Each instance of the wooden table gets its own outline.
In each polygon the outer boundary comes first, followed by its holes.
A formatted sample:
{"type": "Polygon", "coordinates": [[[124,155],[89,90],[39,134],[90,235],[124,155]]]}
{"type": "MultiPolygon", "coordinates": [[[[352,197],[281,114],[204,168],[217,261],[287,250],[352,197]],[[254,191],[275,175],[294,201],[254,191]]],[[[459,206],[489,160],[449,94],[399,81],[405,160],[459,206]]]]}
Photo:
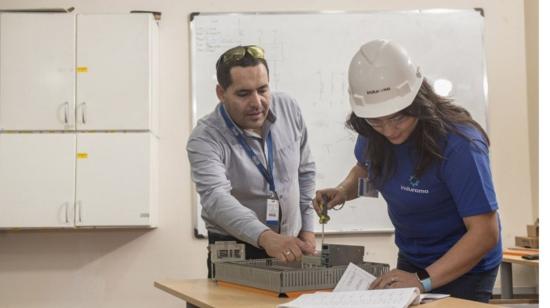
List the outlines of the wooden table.
{"type": "Polygon", "coordinates": [[[525,260],[518,254],[507,253],[505,252],[502,259],[500,275],[501,283],[501,299],[509,299],[513,298],[513,285],[512,268],[512,264],[519,264],[538,268],[539,262],[538,260],[525,260]]]}
{"type": "MultiPolygon", "coordinates": [[[[154,286],[173,295],[186,301],[188,308],[203,307],[214,307],[235,308],[240,307],[268,308],[273,308],[277,305],[293,300],[288,298],[279,298],[272,294],[257,292],[253,292],[232,287],[220,286],[215,282],[205,279],[196,279],[192,280],[171,280],[155,281],[154,286]]],[[[421,305],[422,308],[480,308],[499,307],[497,306],[450,297],[421,305]]]]}

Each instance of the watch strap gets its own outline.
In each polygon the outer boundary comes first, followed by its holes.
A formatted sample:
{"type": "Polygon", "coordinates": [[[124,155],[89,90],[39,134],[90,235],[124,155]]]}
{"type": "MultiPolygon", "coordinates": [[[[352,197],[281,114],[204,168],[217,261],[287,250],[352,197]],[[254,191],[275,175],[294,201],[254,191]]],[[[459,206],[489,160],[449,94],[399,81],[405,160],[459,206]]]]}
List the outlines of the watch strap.
{"type": "Polygon", "coordinates": [[[423,288],[423,292],[430,292],[432,289],[432,283],[431,278],[429,274],[425,269],[422,269],[417,272],[416,271],[416,275],[423,288]]]}

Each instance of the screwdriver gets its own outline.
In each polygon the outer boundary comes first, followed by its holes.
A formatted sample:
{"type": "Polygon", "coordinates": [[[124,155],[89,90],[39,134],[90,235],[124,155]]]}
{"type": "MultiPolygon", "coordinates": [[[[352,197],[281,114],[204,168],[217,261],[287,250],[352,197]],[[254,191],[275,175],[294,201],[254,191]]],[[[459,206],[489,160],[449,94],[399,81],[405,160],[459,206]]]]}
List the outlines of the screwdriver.
{"type": "Polygon", "coordinates": [[[328,197],[324,194],[322,195],[321,196],[322,201],[319,206],[321,210],[321,212],[319,216],[319,222],[322,226],[322,232],[321,249],[323,249],[324,242],[325,224],[331,219],[328,215],[328,201],[329,203],[328,197]]]}

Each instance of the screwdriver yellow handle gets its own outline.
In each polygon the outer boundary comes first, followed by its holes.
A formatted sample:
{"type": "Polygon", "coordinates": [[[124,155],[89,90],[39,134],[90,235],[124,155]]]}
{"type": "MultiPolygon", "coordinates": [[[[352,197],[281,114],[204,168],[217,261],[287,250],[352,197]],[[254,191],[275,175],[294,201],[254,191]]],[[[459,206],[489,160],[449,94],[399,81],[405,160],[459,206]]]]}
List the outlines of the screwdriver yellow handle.
{"type": "Polygon", "coordinates": [[[328,197],[324,194],[320,196],[322,200],[321,204],[319,206],[321,210],[321,212],[319,216],[319,223],[322,224],[326,224],[330,219],[330,217],[328,215],[328,197]]]}

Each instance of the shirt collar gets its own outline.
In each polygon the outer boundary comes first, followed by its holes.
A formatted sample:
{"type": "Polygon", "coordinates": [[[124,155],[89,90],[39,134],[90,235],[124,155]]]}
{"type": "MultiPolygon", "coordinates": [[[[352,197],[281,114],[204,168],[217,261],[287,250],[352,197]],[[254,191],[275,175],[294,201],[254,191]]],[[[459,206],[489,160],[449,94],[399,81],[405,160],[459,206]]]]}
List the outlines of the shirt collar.
{"type": "MultiPolygon", "coordinates": [[[[271,105],[267,115],[266,120],[264,123],[262,131],[262,136],[260,136],[256,133],[252,131],[248,130],[243,130],[235,123],[233,119],[229,115],[229,119],[235,126],[240,132],[247,136],[259,138],[264,138],[270,130],[272,125],[276,122],[277,118],[277,117],[273,111],[273,109],[271,105]]],[[[219,125],[222,125],[222,127],[226,127],[224,120],[220,112],[219,108],[216,108],[217,113],[219,118],[219,125]]],[[[223,108],[223,104],[220,101],[219,105],[222,105],[222,109],[223,108]]]]}

